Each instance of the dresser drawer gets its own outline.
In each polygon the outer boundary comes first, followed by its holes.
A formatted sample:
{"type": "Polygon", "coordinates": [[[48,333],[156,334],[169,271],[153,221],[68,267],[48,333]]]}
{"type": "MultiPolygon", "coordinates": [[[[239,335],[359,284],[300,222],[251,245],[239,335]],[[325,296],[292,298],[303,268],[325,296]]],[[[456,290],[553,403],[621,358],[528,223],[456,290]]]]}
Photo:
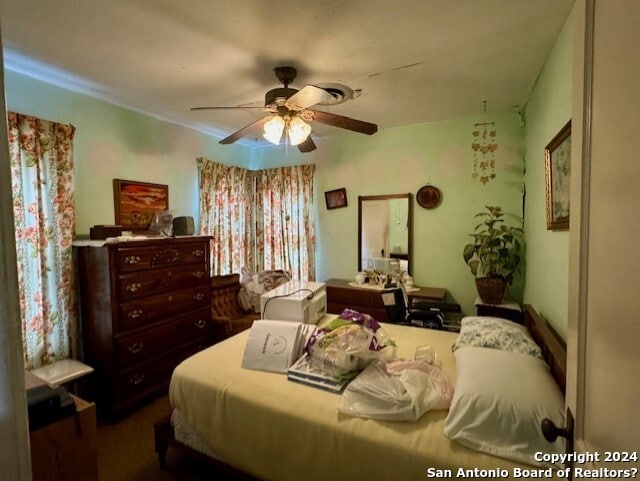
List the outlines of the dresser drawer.
{"type": "Polygon", "coordinates": [[[136,272],[119,276],[118,286],[118,290],[121,300],[125,301],[131,299],[156,294],[163,291],[172,290],[179,288],[194,287],[210,281],[207,272],[207,268],[205,264],[188,264],[188,265],[163,269],[136,272]]]}
{"type": "Polygon", "coordinates": [[[328,302],[343,304],[345,304],[357,310],[357,307],[362,306],[370,307],[372,304],[372,292],[363,288],[343,288],[328,286],[326,288],[328,302]]]}
{"type": "Polygon", "coordinates": [[[116,252],[116,262],[119,272],[123,273],[161,267],[166,267],[177,265],[196,263],[202,263],[206,261],[207,257],[208,242],[202,241],[181,245],[177,244],[164,246],[138,247],[140,246],[126,247],[119,247],[116,252]]]}
{"type": "Polygon", "coordinates": [[[141,332],[123,337],[117,340],[115,348],[117,368],[124,369],[149,360],[158,355],[169,351],[180,345],[194,342],[200,340],[208,340],[211,344],[213,337],[213,327],[210,321],[211,311],[207,308],[180,318],[172,322],[148,329],[141,332]]]}
{"type": "Polygon", "coordinates": [[[208,346],[206,342],[196,342],[179,349],[148,363],[117,374],[115,381],[115,400],[116,404],[130,404],[152,392],[156,392],[160,390],[168,387],[171,375],[175,367],[183,360],[208,346]]]}
{"type": "Polygon", "coordinates": [[[205,307],[210,308],[210,293],[208,283],[199,287],[175,291],[130,301],[123,303],[119,306],[118,333],[124,331],[150,324],[156,321],[205,307]]]}

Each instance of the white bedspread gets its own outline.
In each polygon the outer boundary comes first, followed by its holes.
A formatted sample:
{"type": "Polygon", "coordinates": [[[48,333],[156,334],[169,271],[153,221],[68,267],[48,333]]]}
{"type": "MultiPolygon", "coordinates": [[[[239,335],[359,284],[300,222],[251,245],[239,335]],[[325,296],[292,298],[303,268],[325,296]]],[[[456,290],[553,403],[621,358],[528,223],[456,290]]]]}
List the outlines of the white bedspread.
{"type": "MultiPolygon", "coordinates": [[[[338,412],[339,395],[289,381],[287,375],[242,369],[241,363],[248,330],[187,359],[175,369],[170,386],[171,405],[180,411],[185,420],[205,443],[208,451],[215,454],[217,458],[245,472],[265,480],[282,481],[358,480],[369,481],[423,481],[429,479],[426,468],[453,469],[454,477],[457,468],[508,469],[522,465],[473,451],[445,438],[442,433],[446,411],[430,411],[416,422],[386,422],[348,416],[338,412]]],[[[436,351],[444,370],[455,385],[455,361],[450,348],[457,334],[420,328],[383,324],[384,328],[397,343],[399,357],[412,359],[417,346],[431,345],[436,351]]]]}

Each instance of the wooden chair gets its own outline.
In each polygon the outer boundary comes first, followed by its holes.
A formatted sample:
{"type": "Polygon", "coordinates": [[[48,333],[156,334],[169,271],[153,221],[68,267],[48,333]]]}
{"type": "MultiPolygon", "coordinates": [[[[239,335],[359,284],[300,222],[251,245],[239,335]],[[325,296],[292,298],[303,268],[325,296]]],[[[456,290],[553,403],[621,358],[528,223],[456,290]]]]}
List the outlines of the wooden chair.
{"type": "Polygon", "coordinates": [[[238,293],[241,287],[239,274],[230,274],[226,275],[212,276],[211,281],[211,295],[212,321],[220,326],[224,331],[225,337],[229,337],[251,327],[253,321],[260,318],[260,314],[252,312],[245,312],[241,307],[238,301],[238,293]]]}

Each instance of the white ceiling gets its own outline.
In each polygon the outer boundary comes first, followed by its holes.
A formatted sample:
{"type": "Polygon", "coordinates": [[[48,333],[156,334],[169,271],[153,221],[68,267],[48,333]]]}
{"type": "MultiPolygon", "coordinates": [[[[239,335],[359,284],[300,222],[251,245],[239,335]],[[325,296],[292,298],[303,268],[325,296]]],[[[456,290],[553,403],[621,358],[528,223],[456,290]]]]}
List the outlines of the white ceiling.
{"type": "MultiPolygon", "coordinates": [[[[572,7],[572,0],[105,0],[0,0],[0,14],[6,67],[81,92],[170,121],[223,137],[267,114],[257,111],[189,111],[194,106],[263,105],[265,91],[280,86],[272,70],[275,66],[292,65],[298,69],[298,77],[290,87],[336,82],[361,91],[361,96],[341,104],[316,108],[378,124],[381,129],[480,113],[485,99],[490,112],[523,105],[572,7]]],[[[320,137],[348,131],[314,124],[314,130],[320,137]]],[[[250,139],[248,145],[263,145],[250,139]]]]}

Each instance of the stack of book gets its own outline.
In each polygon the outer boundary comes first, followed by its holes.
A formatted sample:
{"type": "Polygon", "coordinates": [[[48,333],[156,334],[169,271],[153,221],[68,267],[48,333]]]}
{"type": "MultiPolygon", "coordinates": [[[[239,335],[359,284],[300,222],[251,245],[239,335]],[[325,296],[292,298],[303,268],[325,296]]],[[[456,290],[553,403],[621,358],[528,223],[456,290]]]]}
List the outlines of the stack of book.
{"type": "Polygon", "coordinates": [[[313,367],[309,364],[308,354],[305,354],[296,361],[287,371],[287,376],[288,380],[327,390],[336,393],[341,393],[348,384],[354,378],[351,376],[336,378],[321,370],[313,367]]]}

